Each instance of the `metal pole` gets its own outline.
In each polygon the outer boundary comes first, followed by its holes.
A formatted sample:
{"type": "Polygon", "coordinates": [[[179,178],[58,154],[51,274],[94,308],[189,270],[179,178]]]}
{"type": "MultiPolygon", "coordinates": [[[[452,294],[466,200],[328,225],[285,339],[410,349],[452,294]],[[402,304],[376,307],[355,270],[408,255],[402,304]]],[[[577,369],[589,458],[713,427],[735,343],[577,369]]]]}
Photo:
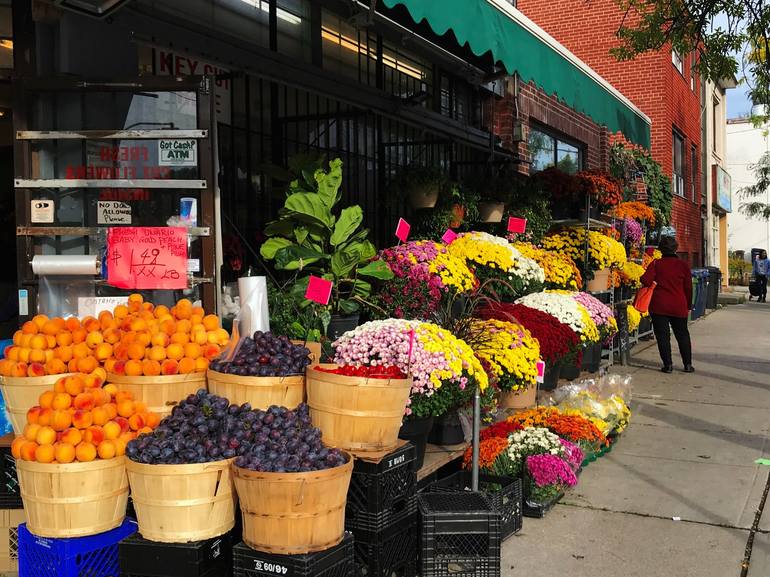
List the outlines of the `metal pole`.
{"type": "Polygon", "coordinates": [[[472,491],[479,491],[479,451],[480,415],[480,394],[478,384],[475,389],[473,411],[472,444],[472,491]]]}

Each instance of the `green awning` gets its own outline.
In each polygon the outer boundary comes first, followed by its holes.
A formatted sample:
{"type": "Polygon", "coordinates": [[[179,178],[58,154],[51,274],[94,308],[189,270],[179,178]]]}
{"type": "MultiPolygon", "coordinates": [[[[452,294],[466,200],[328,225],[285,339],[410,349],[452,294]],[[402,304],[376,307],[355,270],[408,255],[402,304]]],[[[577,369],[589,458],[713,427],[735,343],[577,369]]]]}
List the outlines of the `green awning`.
{"type": "Polygon", "coordinates": [[[385,5],[391,8],[399,4],[404,5],[416,23],[425,19],[435,33],[441,36],[451,29],[461,45],[467,44],[476,56],[490,51],[496,61],[500,61],[509,73],[517,72],[524,82],[533,82],[550,95],[555,95],[573,109],[586,115],[599,124],[604,125],[612,132],[621,131],[631,142],[650,148],[650,125],[645,117],[547,43],[503,11],[484,0],[384,0],[385,5]]]}

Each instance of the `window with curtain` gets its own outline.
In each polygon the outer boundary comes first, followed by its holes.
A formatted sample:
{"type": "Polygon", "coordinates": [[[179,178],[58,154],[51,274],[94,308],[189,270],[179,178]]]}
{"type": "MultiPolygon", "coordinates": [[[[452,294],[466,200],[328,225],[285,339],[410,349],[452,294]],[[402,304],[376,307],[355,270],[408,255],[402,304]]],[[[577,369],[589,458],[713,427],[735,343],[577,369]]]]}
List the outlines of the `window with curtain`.
{"type": "Polygon", "coordinates": [[[581,147],[576,144],[565,141],[538,128],[531,127],[529,131],[528,146],[531,157],[530,173],[534,173],[554,166],[567,173],[573,174],[581,170],[583,158],[581,147]]]}
{"type": "Polygon", "coordinates": [[[698,152],[696,147],[692,145],[691,150],[691,191],[692,201],[698,203],[697,193],[698,171],[699,164],[698,159],[698,152]]]}
{"type": "Polygon", "coordinates": [[[673,163],[672,186],[674,193],[680,196],[685,196],[684,186],[685,165],[685,156],[684,139],[682,135],[673,130],[673,163]]]}

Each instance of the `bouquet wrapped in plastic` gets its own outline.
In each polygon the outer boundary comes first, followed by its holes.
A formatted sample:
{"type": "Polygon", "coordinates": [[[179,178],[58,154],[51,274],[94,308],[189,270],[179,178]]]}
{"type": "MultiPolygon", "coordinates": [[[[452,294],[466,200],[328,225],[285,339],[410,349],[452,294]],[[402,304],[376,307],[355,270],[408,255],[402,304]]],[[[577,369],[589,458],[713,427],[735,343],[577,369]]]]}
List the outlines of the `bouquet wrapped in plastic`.
{"type": "Polygon", "coordinates": [[[572,383],[555,391],[552,400],[555,406],[562,412],[578,411],[594,423],[601,432],[605,435],[621,433],[628,425],[631,413],[629,406],[631,391],[632,377],[613,374],[597,379],[587,379],[572,383]]]}

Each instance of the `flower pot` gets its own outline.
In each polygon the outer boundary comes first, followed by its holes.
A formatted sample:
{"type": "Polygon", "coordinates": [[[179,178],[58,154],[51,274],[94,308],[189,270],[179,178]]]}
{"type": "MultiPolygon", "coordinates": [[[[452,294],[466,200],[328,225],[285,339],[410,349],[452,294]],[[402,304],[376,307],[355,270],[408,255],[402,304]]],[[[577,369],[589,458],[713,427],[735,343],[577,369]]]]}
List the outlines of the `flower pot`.
{"type": "Polygon", "coordinates": [[[447,446],[460,444],[466,441],[459,417],[455,409],[446,414],[439,417],[434,420],[433,426],[428,437],[428,442],[432,444],[447,446]]]}
{"type": "Polygon", "coordinates": [[[360,313],[355,313],[350,315],[332,315],[327,331],[327,336],[332,342],[336,340],[346,332],[354,329],[359,325],[360,317],[360,313]]]}
{"type": "Polygon", "coordinates": [[[494,202],[491,201],[487,202],[480,202],[478,206],[479,214],[479,222],[496,223],[501,222],[503,217],[505,207],[505,203],[501,202],[494,202]]]}
{"type": "Polygon", "coordinates": [[[408,195],[410,205],[415,209],[432,208],[436,206],[439,194],[439,187],[438,183],[431,183],[420,186],[413,186],[409,192],[408,195]]]}
{"type": "Polygon", "coordinates": [[[415,447],[415,470],[419,470],[423,465],[428,437],[433,425],[434,417],[410,418],[404,420],[398,434],[398,438],[410,441],[415,447]]]}
{"type": "Polygon", "coordinates": [[[450,222],[450,228],[456,228],[462,225],[465,215],[465,207],[462,205],[456,204],[452,206],[451,211],[452,218],[450,222]]]}
{"type": "Polygon", "coordinates": [[[543,382],[540,387],[541,389],[546,391],[553,390],[557,387],[560,371],[560,363],[552,364],[554,365],[547,366],[545,373],[544,372],[543,382]]]}
{"type": "Polygon", "coordinates": [[[587,287],[587,292],[596,293],[607,291],[609,287],[610,269],[606,268],[594,272],[594,278],[587,282],[586,289],[587,287]]]}
{"type": "Polygon", "coordinates": [[[582,369],[586,371],[594,373],[599,371],[601,360],[602,347],[601,343],[593,343],[585,348],[582,363],[582,369]]]}
{"type": "Polygon", "coordinates": [[[537,394],[537,386],[531,386],[522,391],[501,391],[499,399],[498,406],[501,410],[512,409],[526,409],[535,406],[537,394]]]}
{"type": "Polygon", "coordinates": [[[560,379],[564,379],[572,381],[579,378],[581,372],[581,368],[571,363],[567,363],[560,367],[559,376],[560,379]]]}
{"type": "Polygon", "coordinates": [[[582,222],[584,222],[590,218],[591,219],[597,220],[601,218],[601,210],[597,207],[593,206],[588,210],[582,208],[579,212],[578,219],[582,222]]]}

